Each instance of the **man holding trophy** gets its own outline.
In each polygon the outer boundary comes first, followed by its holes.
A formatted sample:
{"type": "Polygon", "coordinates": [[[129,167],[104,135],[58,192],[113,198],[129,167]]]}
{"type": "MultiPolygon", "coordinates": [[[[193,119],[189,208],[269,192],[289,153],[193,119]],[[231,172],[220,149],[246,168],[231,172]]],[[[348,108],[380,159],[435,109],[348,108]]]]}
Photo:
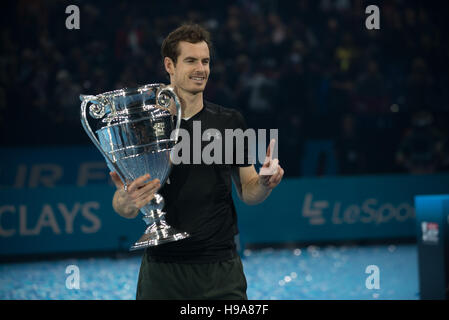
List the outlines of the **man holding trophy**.
{"type": "MultiPolygon", "coordinates": [[[[204,100],[203,94],[210,72],[210,53],[211,45],[209,33],[199,25],[183,25],[169,34],[162,44],[161,52],[164,60],[164,67],[170,78],[170,87],[146,86],[137,90],[114,92],[98,97],[90,96],[91,114],[99,118],[105,114],[94,108],[104,104],[106,113],[110,112],[107,128],[97,131],[99,139],[94,141],[92,131],[87,132],[105,157],[111,170],[111,177],[117,188],[113,198],[113,207],[118,214],[126,218],[135,218],[141,210],[149,227],[132,249],[145,249],[140,269],[136,295],[136,299],[247,299],[246,291],[247,285],[242,263],[236,249],[234,238],[238,233],[236,212],[232,197],[232,180],[235,185],[241,200],[250,205],[258,204],[268,197],[272,189],[280,183],[284,173],[276,159],[272,160],[273,143],[268,147],[266,160],[259,175],[249,160],[246,144],[243,163],[183,163],[175,165],[171,163],[176,149],[167,139],[167,128],[171,128],[165,111],[151,107],[145,101],[145,95],[158,106],[172,107],[174,99],[178,112],[175,138],[177,142],[179,128],[188,132],[191,140],[202,137],[204,131],[212,128],[222,133],[227,129],[247,129],[242,115],[236,110],[225,108],[204,100]],[[195,123],[201,123],[201,136],[193,135],[195,123]],[[139,98],[140,103],[130,103],[134,96],[139,98]],[[119,111],[124,104],[127,112],[119,111]],[[145,131],[152,132],[146,138],[145,131]],[[136,129],[139,125],[139,135],[136,129]]],[[[190,158],[195,157],[195,150],[191,147],[190,158]]],[[[212,137],[221,140],[224,146],[224,136],[212,137]]]]}

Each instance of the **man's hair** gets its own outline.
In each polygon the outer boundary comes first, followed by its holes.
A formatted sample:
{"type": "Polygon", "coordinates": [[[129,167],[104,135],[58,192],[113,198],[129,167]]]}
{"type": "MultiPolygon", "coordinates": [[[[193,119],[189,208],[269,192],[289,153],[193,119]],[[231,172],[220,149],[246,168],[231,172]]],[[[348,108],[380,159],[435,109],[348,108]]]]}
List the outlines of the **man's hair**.
{"type": "Polygon", "coordinates": [[[184,41],[195,44],[203,41],[207,43],[210,53],[212,50],[212,45],[209,32],[198,24],[184,24],[173,31],[165,38],[162,44],[161,51],[162,58],[169,57],[176,65],[177,59],[180,53],[179,50],[179,42],[184,41]]]}

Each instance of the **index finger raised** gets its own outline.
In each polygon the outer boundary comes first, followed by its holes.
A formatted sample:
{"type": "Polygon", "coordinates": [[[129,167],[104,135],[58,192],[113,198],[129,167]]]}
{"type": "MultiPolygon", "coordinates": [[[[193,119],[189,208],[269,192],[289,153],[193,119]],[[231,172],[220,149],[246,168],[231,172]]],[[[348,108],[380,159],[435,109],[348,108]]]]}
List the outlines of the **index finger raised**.
{"type": "Polygon", "coordinates": [[[272,159],[275,142],[275,139],[271,139],[271,140],[267,149],[266,158],[266,162],[268,159],[268,161],[272,159]]]}

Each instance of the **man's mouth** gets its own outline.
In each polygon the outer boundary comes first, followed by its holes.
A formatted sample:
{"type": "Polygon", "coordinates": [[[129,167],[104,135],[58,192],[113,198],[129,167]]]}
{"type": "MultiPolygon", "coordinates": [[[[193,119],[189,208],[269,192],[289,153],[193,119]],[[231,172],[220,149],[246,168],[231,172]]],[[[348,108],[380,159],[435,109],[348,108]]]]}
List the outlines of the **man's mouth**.
{"type": "Polygon", "coordinates": [[[201,76],[193,76],[189,77],[191,80],[198,81],[202,81],[206,79],[205,77],[201,76]]]}

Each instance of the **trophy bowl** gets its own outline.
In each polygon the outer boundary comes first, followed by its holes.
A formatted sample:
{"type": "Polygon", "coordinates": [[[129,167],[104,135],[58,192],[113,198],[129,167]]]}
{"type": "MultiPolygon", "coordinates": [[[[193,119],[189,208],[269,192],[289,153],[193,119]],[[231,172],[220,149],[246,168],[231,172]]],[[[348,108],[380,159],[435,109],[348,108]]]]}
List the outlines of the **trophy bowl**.
{"type": "MultiPolygon", "coordinates": [[[[126,190],[128,184],[137,178],[149,173],[152,179],[159,179],[162,187],[169,176],[172,165],[170,158],[170,153],[177,142],[181,118],[181,106],[177,96],[172,88],[163,84],[148,84],[134,89],[123,89],[107,92],[97,95],[81,95],[81,121],[84,129],[92,141],[103,155],[110,170],[116,171],[122,181],[126,190]],[[89,105],[89,115],[96,120],[98,128],[94,133],[89,125],[86,113],[89,105]],[[172,99],[176,108],[176,125],[174,125],[173,115],[171,111],[172,99]]],[[[189,237],[188,233],[179,231],[167,224],[165,220],[164,203],[162,196],[156,193],[151,201],[140,209],[147,227],[143,235],[129,250],[135,250],[183,239],[189,237]]]]}

